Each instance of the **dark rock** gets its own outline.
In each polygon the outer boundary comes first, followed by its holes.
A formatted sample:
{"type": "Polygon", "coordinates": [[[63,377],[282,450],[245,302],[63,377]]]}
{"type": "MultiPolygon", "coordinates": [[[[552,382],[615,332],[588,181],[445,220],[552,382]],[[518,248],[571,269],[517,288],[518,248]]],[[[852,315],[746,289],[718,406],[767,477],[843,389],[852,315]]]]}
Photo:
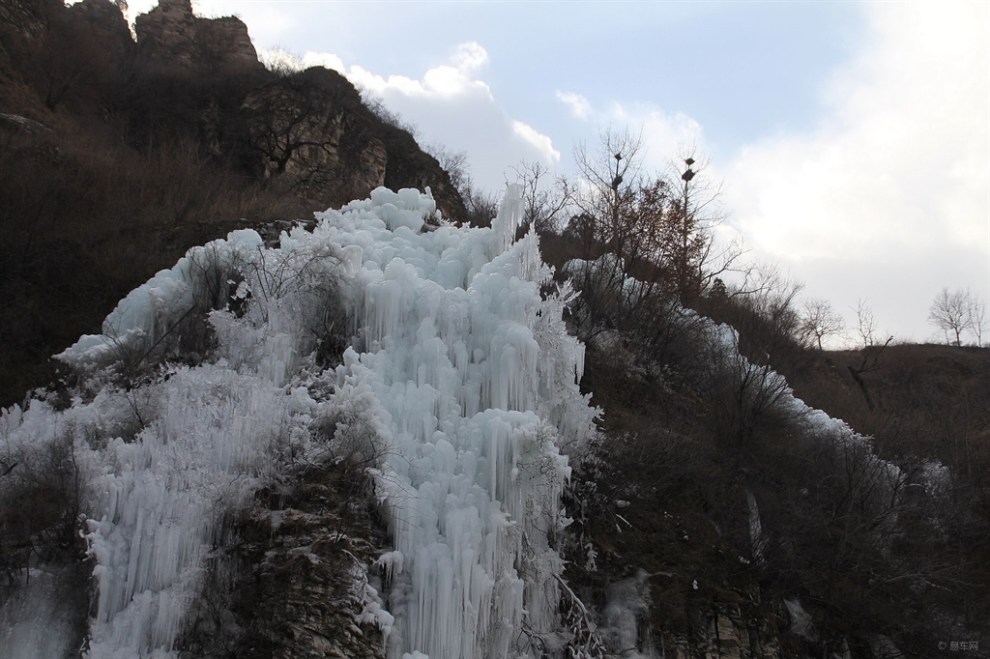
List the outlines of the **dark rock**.
{"type": "Polygon", "coordinates": [[[241,109],[258,158],[259,173],[266,178],[281,177],[295,190],[310,198],[319,199],[329,205],[338,205],[365,196],[376,187],[430,189],[443,215],[457,219],[465,216],[462,200],[436,159],[422,151],[407,131],[384,122],[367,109],[353,84],[337,72],[319,66],[274,81],[249,93],[241,109]],[[328,198],[328,190],[336,191],[328,198]]]}
{"type": "Polygon", "coordinates": [[[24,38],[33,39],[43,36],[53,15],[60,9],[63,4],[61,0],[3,0],[0,4],[0,28],[8,30],[24,38]]]}
{"type": "Polygon", "coordinates": [[[262,69],[256,51],[250,39],[246,25],[236,17],[208,19],[195,16],[192,9],[191,0],[160,0],[159,4],[148,13],[138,16],[135,22],[135,30],[141,54],[150,61],[165,66],[202,70],[212,73],[232,73],[262,69]]]}
{"type": "Polygon", "coordinates": [[[22,131],[29,133],[43,133],[50,132],[49,128],[41,123],[19,115],[0,113],[0,128],[18,132],[22,131]]]}
{"type": "Polygon", "coordinates": [[[281,659],[346,657],[374,659],[384,657],[384,638],[375,625],[357,621],[364,607],[366,570],[384,549],[385,533],[373,516],[372,502],[353,488],[363,477],[344,463],[301,470],[291,487],[259,490],[254,507],[240,525],[240,542],[226,560],[218,561],[208,577],[208,591],[217,595],[204,598],[183,642],[180,658],[210,659],[233,656],[243,659],[281,659]],[[232,586],[232,596],[223,595],[232,586]]]}

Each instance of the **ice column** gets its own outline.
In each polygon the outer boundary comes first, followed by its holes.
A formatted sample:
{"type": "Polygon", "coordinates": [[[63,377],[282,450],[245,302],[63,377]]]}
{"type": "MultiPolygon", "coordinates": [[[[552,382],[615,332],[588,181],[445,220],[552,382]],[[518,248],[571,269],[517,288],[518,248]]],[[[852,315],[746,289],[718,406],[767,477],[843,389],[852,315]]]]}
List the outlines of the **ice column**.
{"type": "MultiPolygon", "coordinates": [[[[593,413],[576,387],[584,352],[562,327],[560,301],[541,299],[540,286],[549,279],[550,270],[540,261],[536,234],[512,242],[522,217],[519,190],[512,186],[491,229],[441,229],[416,235],[404,221],[393,230],[364,226],[364,234],[337,235],[343,242],[361,243],[364,276],[354,300],[364,319],[364,352],[349,351],[337,374],[340,389],[366,384],[376,391],[386,432],[383,464],[376,473],[377,493],[387,511],[395,546],[387,561],[391,579],[389,606],[396,619],[389,643],[389,655],[397,659],[419,652],[433,659],[499,657],[540,652],[534,637],[556,633],[557,581],[563,563],[552,545],[564,524],[559,497],[570,468],[558,449],[562,430],[573,439],[589,430],[593,413]]],[[[400,194],[372,198],[393,216],[418,210],[415,200],[400,194]]]]}

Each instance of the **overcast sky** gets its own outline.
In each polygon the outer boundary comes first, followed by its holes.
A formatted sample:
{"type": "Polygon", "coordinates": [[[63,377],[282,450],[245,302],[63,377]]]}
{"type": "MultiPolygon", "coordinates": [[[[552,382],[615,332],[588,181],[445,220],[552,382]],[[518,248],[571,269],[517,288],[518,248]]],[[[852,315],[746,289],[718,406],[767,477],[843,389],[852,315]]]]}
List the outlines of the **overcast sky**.
{"type": "MultiPolygon", "coordinates": [[[[752,258],[770,259],[806,285],[804,296],[826,298],[852,322],[852,306],[865,299],[877,317],[880,332],[911,340],[941,340],[942,336],[927,320],[929,304],[942,287],[969,289],[990,307],[990,3],[984,2],[539,2],[482,2],[468,3],[199,0],[196,11],[206,16],[237,15],[244,20],[259,51],[283,48],[306,61],[337,68],[416,128],[421,142],[466,152],[473,178],[483,187],[501,187],[509,168],[524,159],[541,161],[562,174],[573,174],[573,148],[581,141],[593,142],[604,126],[641,131],[649,150],[646,165],[658,171],[689,147],[711,161],[708,173],[722,183],[727,225],[744,239],[752,258]]],[[[154,0],[130,0],[132,11],[145,11],[154,0]]]]}

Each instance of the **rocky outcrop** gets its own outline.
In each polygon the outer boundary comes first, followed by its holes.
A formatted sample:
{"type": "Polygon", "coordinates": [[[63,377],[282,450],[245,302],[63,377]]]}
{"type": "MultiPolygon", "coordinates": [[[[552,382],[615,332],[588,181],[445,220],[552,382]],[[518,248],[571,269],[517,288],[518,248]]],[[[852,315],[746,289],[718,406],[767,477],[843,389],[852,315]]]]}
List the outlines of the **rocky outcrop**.
{"type": "Polygon", "coordinates": [[[659,650],[669,659],[690,659],[696,657],[716,659],[757,659],[780,656],[779,632],[766,616],[747,615],[739,604],[727,603],[714,603],[709,611],[696,614],[696,631],[693,637],[661,637],[659,650]]]}
{"type": "Polygon", "coordinates": [[[99,53],[93,53],[104,79],[110,74],[109,69],[119,66],[131,53],[134,43],[126,20],[118,6],[108,0],[84,0],[68,7],[65,16],[77,32],[95,46],[91,49],[99,53]]]}
{"type": "Polygon", "coordinates": [[[388,156],[383,142],[375,134],[373,125],[352,85],[336,72],[318,68],[274,81],[248,94],[241,109],[258,158],[262,175],[266,178],[281,177],[293,189],[314,198],[335,187],[341,192],[330,203],[342,203],[384,184],[388,156]]]}
{"type": "Polygon", "coordinates": [[[434,158],[423,152],[410,134],[403,129],[385,123],[367,109],[354,85],[336,71],[316,67],[274,81],[247,94],[241,109],[255,154],[259,174],[266,178],[282,178],[288,186],[310,198],[319,199],[329,205],[338,205],[366,195],[376,187],[431,189],[442,213],[455,219],[464,216],[464,206],[448,175],[434,158]]]}
{"type": "Polygon", "coordinates": [[[449,174],[442,169],[435,158],[421,150],[412,135],[404,129],[386,124],[382,128],[387,157],[384,184],[388,188],[414,187],[420,189],[430,188],[439,208],[445,217],[456,219],[465,218],[467,213],[460,195],[451,182],[449,174]]]}
{"type": "Polygon", "coordinates": [[[0,29],[7,30],[23,38],[32,39],[42,36],[46,30],[50,19],[58,10],[62,3],[58,0],[3,0],[0,4],[0,29]]]}
{"type": "Polygon", "coordinates": [[[410,135],[371,113],[349,81],[327,70],[298,74],[299,80],[329,86],[333,100],[307,128],[314,141],[328,146],[303,146],[287,164],[284,187],[263,175],[273,167],[248,129],[250,100],[265,98],[265,87],[284,85],[283,79],[259,64],[244,25],[236,19],[197,19],[188,0],[167,0],[136,22],[141,43],[135,43],[115,1],[85,0],[67,6],[62,0],[0,0],[0,109],[4,148],[0,150],[0,196],[5,195],[4,217],[35,217],[36,222],[0,222],[0,284],[9,303],[0,314],[0,405],[18,402],[27,388],[44,384],[53,376],[46,358],[83,333],[93,330],[121,296],[191,246],[221,236],[234,227],[281,218],[296,219],[365,196],[377,186],[430,187],[444,216],[458,221],[466,216],[462,201],[438,162],[421,151],[410,135]],[[121,267],[120,250],[140,252],[139,263],[121,267]],[[41,290],[57,291],[58,302],[39,303],[36,297],[41,290]],[[299,176],[308,167],[324,174],[312,183],[299,176]],[[179,180],[178,193],[148,194],[172,185],[179,180]],[[57,229],[85,217],[77,232],[57,229]],[[126,240],[119,229],[122,216],[128,217],[126,240]]]}
{"type": "Polygon", "coordinates": [[[233,656],[243,659],[348,658],[374,659],[385,657],[383,633],[363,613],[372,590],[368,590],[368,569],[382,551],[385,535],[373,518],[373,503],[360,490],[365,478],[351,465],[341,462],[303,470],[293,485],[263,489],[257,495],[255,504],[239,527],[240,540],[227,556],[219,559],[207,579],[205,595],[181,645],[180,659],[216,659],[233,656]]]}
{"type": "Polygon", "coordinates": [[[263,68],[258,60],[256,51],[250,39],[246,25],[236,17],[209,19],[194,16],[191,0],[160,0],[159,5],[146,14],[138,16],[135,22],[135,31],[142,56],[160,65],[228,74],[247,71],[257,71],[263,68]]]}
{"type": "Polygon", "coordinates": [[[49,123],[50,119],[46,114],[68,104],[74,112],[92,114],[102,112],[105,107],[105,93],[110,83],[120,80],[122,67],[133,45],[129,30],[119,7],[109,0],[84,0],[69,6],[49,0],[24,1],[14,0],[10,2],[0,2],[0,104],[5,111],[28,115],[49,123]]]}

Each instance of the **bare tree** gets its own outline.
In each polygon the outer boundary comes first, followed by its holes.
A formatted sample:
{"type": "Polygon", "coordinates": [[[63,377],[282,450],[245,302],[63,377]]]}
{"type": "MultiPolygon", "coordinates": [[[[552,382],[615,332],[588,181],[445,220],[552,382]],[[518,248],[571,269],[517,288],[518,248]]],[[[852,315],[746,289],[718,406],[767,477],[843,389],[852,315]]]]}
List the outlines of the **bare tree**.
{"type": "Polygon", "coordinates": [[[247,100],[245,106],[249,119],[249,126],[256,148],[266,161],[266,169],[269,174],[275,176],[281,175],[290,169],[290,164],[301,157],[305,152],[327,150],[334,146],[329,133],[322,130],[320,110],[323,105],[312,90],[289,77],[264,89],[247,100]]]}
{"type": "Polygon", "coordinates": [[[789,389],[786,379],[774,371],[768,363],[757,363],[743,356],[745,349],[740,343],[741,336],[736,333],[733,346],[727,346],[720,340],[709,340],[704,348],[707,371],[701,380],[705,399],[712,403],[706,416],[716,436],[728,442],[731,447],[738,450],[746,447],[753,440],[756,433],[775,415],[787,416],[794,413],[781,408],[780,404],[787,396],[789,389]]]}
{"type": "Polygon", "coordinates": [[[983,346],[983,334],[987,327],[987,314],[986,305],[982,300],[975,296],[970,296],[970,301],[967,311],[969,329],[974,335],[978,346],[983,346]]]}
{"type": "Polygon", "coordinates": [[[856,315],[857,323],[856,331],[861,343],[861,347],[865,348],[876,344],[877,340],[876,334],[877,330],[877,323],[875,315],[865,299],[859,299],[854,310],[856,315]]]}
{"type": "Polygon", "coordinates": [[[241,109],[249,140],[266,178],[281,179],[294,190],[316,195],[324,194],[328,186],[338,184],[342,175],[361,167],[373,168],[353,156],[378,139],[370,135],[366,124],[355,123],[352,128],[345,118],[349,110],[357,111],[358,103],[346,95],[336,83],[337,74],[317,66],[273,81],[247,95],[241,109]]]}
{"type": "Polygon", "coordinates": [[[719,207],[721,192],[720,186],[703,176],[707,163],[698,161],[691,152],[683,160],[684,166],[672,166],[667,178],[667,184],[670,189],[680,188],[674,200],[671,222],[677,240],[672,253],[681,304],[689,305],[710,287],[714,280],[732,269],[744,251],[736,241],[726,245],[718,243],[715,239],[715,231],[725,218],[719,207]]]}
{"type": "Polygon", "coordinates": [[[714,230],[722,219],[717,210],[718,191],[711,189],[699,175],[703,168],[693,157],[685,157],[683,172],[679,168],[666,175],[648,175],[642,170],[643,151],[642,138],[625,131],[607,130],[601,135],[595,149],[582,144],[576,149],[575,156],[581,180],[572,187],[573,201],[584,224],[581,228],[592,240],[588,241],[589,251],[585,258],[593,259],[604,253],[615,255],[614,264],[622,270],[622,276],[633,276],[642,281],[662,282],[665,292],[674,293],[682,305],[691,306],[717,277],[728,270],[742,252],[734,245],[725,250],[715,245],[714,230]]]}
{"type": "Polygon", "coordinates": [[[642,140],[628,132],[609,129],[603,132],[593,147],[581,143],[574,151],[580,180],[574,186],[573,203],[577,211],[567,228],[580,243],[580,255],[586,262],[579,272],[571,272],[577,287],[581,292],[579,316],[586,321],[582,333],[610,326],[630,317],[636,301],[647,298],[657,277],[650,281],[640,273],[638,279],[642,284],[633,291],[623,284],[637,270],[639,254],[651,252],[650,248],[640,249],[651,237],[635,220],[633,210],[636,204],[637,190],[642,183],[642,140]]]}
{"type": "Polygon", "coordinates": [[[741,333],[741,346],[753,362],[767,363],[781,350],[785,350],[801,337],[801,318],[795,308],[795,300],[805,285],[779,269],[777,265],[767,262],[757,262],[747,269],[744,280],[727,292],[732,304],[724,310],[726,320],[741,333]]]}
{"type": "Polygon", "coordinates": [[[970,328],[972,321],[971,311],[972,301],[970,293],[961,289],[951,292],[944,286],[930,306],[928,320],[944,332],[948,341],[957,346],[961,345],[962,332],[970,328]],[[954,336],[954,341],[949,339],[954,336]]]}
{"type": "Polygon", "coordinates": [[[419,129],[412,124],[405,121],[395,112],[386,107],[381,98],[364,91],[361,95],[362,100],[368,110],[384,123],[395,128],[406,131],[416,139],[419,135],[419,129]]]}
{"type": "Polygon", "coordinates": [[[581,181],[575,188],[574,202],[581,213],[594,221],[595,238],[600,243],[615,248],[620,247],[628,232],[626,208],[633,202],[635,188],[642,183],[642,136],[634,136],[627,131],[616,131],[609,129],[602,133],[596,146],[590,149],[587,144],[580,144],[575,150],[575,159],[581,181]]]}
{"type": "Polygon", "coordinates": [[[441,168],[448,173],[452,185],[465,199],[472,188],[472,181],[469,170],[467,153],[463,151],[456,151],[441,144],[428,145],[425,150],[437,160],[441,168]]]}
{"type": "Polygon", "coordinates": [[[801,330],[806,336],[814,338],[819,350],[823,350],[823,339],[841,332],[844,327],[843,318],[835,311],[827,300],[820,298],[813,298],[804,303],[804,313],[801,320],[801,330]]]}
{"type": "Polygon", "coordinates": [[[78,22],[70,20],[67,14],[59,12],[51,21],[41,43],[41,47],[33,58],[38,78],[36,83],[47,108],[54,111],[67,100],[92,94],[100,84],[101,72],[106,72],[111,66],[115,49],[108,43],[103,43],[87,30],[80,27],[78,22]]]}
{"type": "Polygon", "coordinates": [[[460,192],[467,211],[466,221],[469,226],[485,227],[490,226],[493,219],[497,214],[501,201],[501,194],[494,192],[485,192],[477,188],[469,187],[466,191],[460,192]]]}
{"type": "Polygon", "coordinates": [[[467,214],[463,220],[470,226],[490,226],[492,220],[497,213],[501,200],[501,194],[497,192],[487,192],[475,186],[470,173],[467,153],[463,151],[456,151],[439,144],[427,146],[425,150],[437,160],[441,168],[448,173],[451,183],[460,196],[465,206],[467,214]]]}
{"type": "Polygon", "coordinates": [[[881,342],[877,334],[877,323],[875,315],[869,306],[867,300],[860,298],[853,309],[856,315],[856,332],[860,341],[860,353],[861,361],[857,366],[847,365],[850,374],[859,387],[870,410],[875,410],[875,402],[871,394],[867,383],[862,376],[880,369],[880,357],[893,340],[893,336],[889,336],[881,342]]]}
{"type": "Polygon", "coordinates": [[[534,226],[538,234],[556,230],[559,219],[569,204],[571,193],[568,182],[562,177],[558,177],[547,185],[551,170],[538,161],[523,161],[512,169],[522,187],[525,226],[534,226]]]}

